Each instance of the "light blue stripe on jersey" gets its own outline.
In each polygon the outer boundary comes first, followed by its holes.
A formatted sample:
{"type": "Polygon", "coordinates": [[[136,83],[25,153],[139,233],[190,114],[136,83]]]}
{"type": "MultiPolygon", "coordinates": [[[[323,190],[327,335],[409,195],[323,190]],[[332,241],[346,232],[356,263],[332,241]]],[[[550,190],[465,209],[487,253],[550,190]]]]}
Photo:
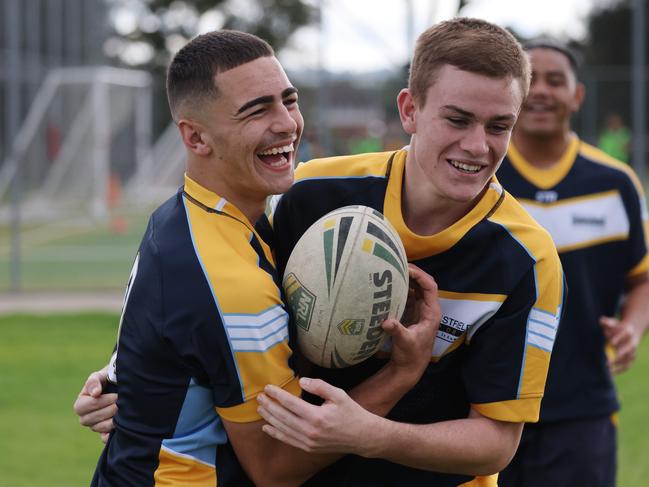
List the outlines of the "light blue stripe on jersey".
{"type": "Polygon", "coordinates": [[[278,305],[272,307],[257,314],[224,314],[223,318],[226,330],[233,350],[237,352],[263,352],[288,338],[288,315],[282,307],[278,305]]]}
{"type": "Polygon", "coordinates": [[[534,308],[530,313],[527,324],[527,330],[526,341],[530,346],[534,346],[548,352],[552,351],[558,328],[559,316],[540,309],[534,308]]]}
{"type": "Polygon", "coordinates": [[[187,392],[176,426],[173,438],[163,440],[162,444],[164,448],[178,454],[195,459],[207,465],[214,466],[216,461],[216,446],[227,442],[227,436],[219,416],[214,409],[212,391],[208,388],[200,386],[192,379],[188,387],[187,392]]]}

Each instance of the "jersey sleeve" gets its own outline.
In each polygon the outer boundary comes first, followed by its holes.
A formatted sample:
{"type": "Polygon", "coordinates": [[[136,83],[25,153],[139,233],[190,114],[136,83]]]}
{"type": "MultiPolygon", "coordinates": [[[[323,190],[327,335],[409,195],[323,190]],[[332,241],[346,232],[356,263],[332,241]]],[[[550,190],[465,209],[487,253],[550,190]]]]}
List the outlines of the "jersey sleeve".
{"type": "Polygon", "coordinates": [[[191,376],[199,385],[211,389],[212,405],[223,418],[235,422],[249,422],[259,420],[256,397],[267,384],[273,384],[299,395],[296,376],[288,363],[292,353],[288,340],[288,315],[282,304],[280,292],[274,279],[272,257],[262,241],[236,219],[223,216],[215,217],[198,206],[186,204],[190,233],[178,236],[185,240],[175,246],[168,244],[160,259],[163,270],[165,318],[163,336],[188,369],[191,376]]]}
{"type": "Polygon", "coordinates": [[[536,422],[539,418],[541,400],[544,392],[551,354],[565,297],[565,285],[560,263],[557,254],[548,253],[547,257],[540,260],[526,273],[495,315],[477,331],[468,344],[467,358],[462,373],[469,400],[473,409],[483,415],[497,420],[515,422],[536,422]]]}
{"type": "Polygon", "coordinates": [[[628,181],[623,193],[623,198],[629,220],[629,241],[628,239],[629,250],[627,254],[628,258],[628,277],[635,277],[649,272],[649,256],[647,244],[649,237],[649,216],[645,196],[640,185],[635,185],[632,181],[628,181]]]}

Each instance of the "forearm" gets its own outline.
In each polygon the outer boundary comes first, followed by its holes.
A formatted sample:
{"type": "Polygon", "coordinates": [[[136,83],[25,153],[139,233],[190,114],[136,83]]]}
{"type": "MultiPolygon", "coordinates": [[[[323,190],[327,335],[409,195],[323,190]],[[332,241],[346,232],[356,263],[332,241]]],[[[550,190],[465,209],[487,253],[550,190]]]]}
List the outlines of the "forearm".
{"type": "Polygon", "coordinates": [[[366,457],[381,458],[415,468],[440,472],[471,475],[489,475],[500,471],[509,463],[518,446],[523,424],[501,422],[482,417],[474,417],[423,425],[398,423],[375,416],[374,424],[367,431],[367,435],[358,453],[366,457]]]}
{"type": "MultiPolygon", "coordinates": [[[[407,391],[413,387],[418,377],[404,369],[392,365],[388,363],[376,373],[354,388],[349,393],[350,397],[366,410],[378,415],[383,416],[387,414],[407,391]]],[[[267,463],[272,464],[273,476],[277,479],[284,479],[289,482],[276,485],[289,485],[297,479],[306,480],[315,473],[339,459],[342,455],[338,453],[308,453],[279,443],[273,454],[274,458],[267,463]]],[[[310,433],[306,427],[303,435],[308,438],[310,433]]],[[[341,452],[346,451],[341,441],[341,452]]]]}
{"type": "Polygon", "coordinates": [[[621,314],[621,321],[628,323],[632,326],[637,337],[642,338],[649,328],[649,280],[645,275],[644,278],[637,279],[627,288],[627,292],[621,314]]]}
{"type": "Polygon", "coordinates": [[[224,425],[233,446],[236,455],[250,479],[258,486],[279,487],[297,486],[303,483],[317,472],[337,460],[342,455],[336,454],[321,454],[307,453],[270,437],[262,432],[263,422],[241,424],[224,421],[224,425]]]}
{"type": "Polygon", "coordinates": [[[379,416],[385,416],[396,404],[417,382],[421,374],[414,374],[405,369],[393,366],[390,362],[366,380],[349,391],[349,396],[366,410],[379,416]]]}
{"type": "Polygon", "coordinates": [[[299,449],[291,447],[281,442],[277,441],[263,468],[258,471],[257,478],[251,476],[256,486],[263,487],[285,487],[301,485],[318,472],[341,458],[341,454],[330,453],[326,454],[316,453],[307,453],[299,449]]]}

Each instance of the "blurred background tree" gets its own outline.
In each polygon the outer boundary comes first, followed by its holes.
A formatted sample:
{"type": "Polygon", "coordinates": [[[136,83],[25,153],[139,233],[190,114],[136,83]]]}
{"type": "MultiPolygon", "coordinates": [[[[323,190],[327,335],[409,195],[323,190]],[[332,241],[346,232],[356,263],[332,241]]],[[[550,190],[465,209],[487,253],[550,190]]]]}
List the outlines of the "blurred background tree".
{"type": "Polygon", "coordinates": [[[302,0],[195,0],[191,1],[175,0],[107,0],[110,7],[110,16],[115,33],[109,40],[108,54],[122,63],[134,67],[152,68],[164,69],[175,51],[190,39],[201,32],[217,29],[235,29],[253,33],[268,41],[276,50],[280,50],[299,27],[309,24],[316,19],[317,9],[312,5],[302,0]]]}
{"type": "Polygon", "coordinates": [[[283,48],[296,30],[317,20],[318,9],[308,1],[298,0],[106,0],[109,7],[109,18],[113,32],[104,44],[104,52],[115,64],[149,71],[154,76],[154,134],[160,134],[170,120],[167,106],[164,85],[166,68],[174,53],[190,39],[202,32],[218,29],[236,29],[255,34],[268,41],[277,52],[283,48]]]}

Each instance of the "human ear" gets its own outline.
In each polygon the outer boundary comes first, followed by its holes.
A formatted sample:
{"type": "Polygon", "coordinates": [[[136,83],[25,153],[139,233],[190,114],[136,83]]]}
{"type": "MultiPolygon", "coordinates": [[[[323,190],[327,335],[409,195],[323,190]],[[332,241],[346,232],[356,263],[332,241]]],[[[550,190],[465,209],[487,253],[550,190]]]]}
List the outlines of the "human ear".
{"type": "Polygon", "coordinates": [[[181,119],[177,124],[184,144],[191,152],[199,156],[208,156],[211,152],[211,148],[207,141],[201,125],[194,121],[186,119],[181,119]]]}
{"type": "Polygon", "coordinates": [[[585,85],[578,82],[575,88],[575,93],[573,97],[572,104],[571,108],[573,112],[577,112],[580,108],[585,97],[585,85]]]}
{"type": "Polygon", "coordinates": [[[412,135],[416,132],[416,110],[414,98],[408,89],[402,89],[397,97],[397,103],[401,122],[404,130],[407,134],[412,135]]]}

